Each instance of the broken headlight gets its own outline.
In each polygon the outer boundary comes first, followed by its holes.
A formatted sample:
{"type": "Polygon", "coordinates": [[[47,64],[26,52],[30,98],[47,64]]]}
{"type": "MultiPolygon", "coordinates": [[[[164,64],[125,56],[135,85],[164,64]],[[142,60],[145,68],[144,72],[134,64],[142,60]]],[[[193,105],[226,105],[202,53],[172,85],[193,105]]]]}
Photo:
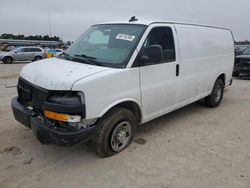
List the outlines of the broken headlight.
{"type": "Polygon", "coordinates": [[[54,91],[50,93],[50,94],[44,105],[44,116],[48,118],[49,119],[67,123],[79,123],[86,116],[85,107],[85,100],[84,95],[82,92],[72,91],[54,91]]]}

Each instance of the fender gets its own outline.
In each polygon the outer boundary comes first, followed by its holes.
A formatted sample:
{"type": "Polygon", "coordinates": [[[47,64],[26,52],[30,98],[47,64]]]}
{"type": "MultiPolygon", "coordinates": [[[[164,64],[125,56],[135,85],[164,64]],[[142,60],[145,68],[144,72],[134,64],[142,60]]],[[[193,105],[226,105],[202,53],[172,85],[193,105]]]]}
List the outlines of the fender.
{"type": "Polygon", "coordinates": [[[4,56],[3,56],[2,60],[3,59],[7,57],[11,57],[14,61],[14,57],[12,55],[8,54],[4,56]]]}
{"type": "Polygon", "coordinates": [[[120,99],[111,103],[111,104],[104,108],[104,110],[100,111],[102,112],[98,114],[99,119],[101,117],[111,109],[116,106],[124,102],[134,102],[139,108],[141,116],[142,114],[142,107],[140,102],[135,99],[131,98],[123,98],[125,99],[120,99]]]}
{"type": "Polygon", "coordinates": [[[222,75],[224,76],[225,87],[227,85],[227,81],[226,74],[225,72],[219,72],[219,74],[218,74],[216,78],[215,76],[214,84],[216,80],[222,75]]]}

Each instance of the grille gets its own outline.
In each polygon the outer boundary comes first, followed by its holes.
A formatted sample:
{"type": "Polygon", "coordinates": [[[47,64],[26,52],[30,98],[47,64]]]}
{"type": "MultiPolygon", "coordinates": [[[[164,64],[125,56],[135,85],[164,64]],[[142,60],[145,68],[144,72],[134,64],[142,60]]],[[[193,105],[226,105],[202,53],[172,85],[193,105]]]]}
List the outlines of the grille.
{"type": "Polygon", "coordinates": [[[42,88],[36,86],[21,78],[19,78],[18,85],[17,90],[18,88],[18,99],[21,104],[25,106],[29,106],[30,105],[36,108],[41,110],[43,109],[43,105],[48,95],[48,90],[46,90],[42,88]]]}
{"type": "Polygon", "coordinates": [[[30,84],[26,81],[21,78],[19,78],[18,85],[17,90],[18,88],[18,96],[19,102],[23,105],[27,105],[31,102],[32,98],[32,94],[33,88],[32,90],[32,85],[30,84]]]}

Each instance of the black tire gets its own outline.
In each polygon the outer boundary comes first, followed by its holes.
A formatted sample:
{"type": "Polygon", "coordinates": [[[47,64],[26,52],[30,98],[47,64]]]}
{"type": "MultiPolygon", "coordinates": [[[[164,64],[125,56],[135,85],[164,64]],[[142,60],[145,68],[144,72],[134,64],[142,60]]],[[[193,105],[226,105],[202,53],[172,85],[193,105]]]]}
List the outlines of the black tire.
{"type": "Polygon", "coordinates": [[[221,102],[223,97],[224,91],[224,84],[222,80],[221,79],[217,79],[213,87],[212,93],[208,96],[205,98],[206,104],[210,107],[214,107],[212,108],[219,106],[219,105],[221,102]]]}
{"type": "Polygon", "coordinates": [[[37,61],[42,59],[42,57],[40,56],[35,56],[34,61],[37,61]]]}
{"type": "MultiPolygon", "coordinates": [[[[91,142],[92,149],[101,157],[108,157],[116,154],[122,151],[127,147],[128,147],[133,139],[134,135],[136,131],[137,123],[136,118],[132,111],[129,110],[125,108],[119,107],[113,109],[101,118],[97,124],[100,127],[96,136],[91,142]],[[116,147],[115,146],[119,141],[116,140],[117,136],[121,136],[117,133],[118,128],[125,122],[126,122],[128,123],[131,129],[129,135],[127,136],[128,133],[123,134],[123,138],[128,139],[124,143],[124,145],[116,147]],[[118,151],[113,150],[114,146],[116,149],[122,149],[118,151]]],[[[124,131],[122,127],[121,129],[123,131],[124,131]]],[[[128,126],[127,123],[126,126],[128,126]]]]}
{"type": "Polygon", "coordinates": [[[4,57],[3,60],[4,63],[7,64],[11,64],[13,62],[13,58],[11,57],[4,57]]]}

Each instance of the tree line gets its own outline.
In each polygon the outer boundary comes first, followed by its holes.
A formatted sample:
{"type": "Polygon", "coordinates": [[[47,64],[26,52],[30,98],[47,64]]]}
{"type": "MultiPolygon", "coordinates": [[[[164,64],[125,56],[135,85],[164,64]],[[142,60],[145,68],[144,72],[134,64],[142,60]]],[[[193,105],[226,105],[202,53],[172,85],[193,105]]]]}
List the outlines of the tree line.
{"type": "Polygon", "coordinates": [[[250,41],[246,40],[244,41],[235,41],[235,44],[238,45],[250,45],[250,41]]]}
{"type": "Polygon", "coordinates": [[[21,34],[16,35],[10,34],[3,33],[5,34],[1,34],[0,37],[2,39],[8,39],[23,40],[34,40],[49,41],[63,41],[57,36],[55,36],[51,37],[47,35],[37,35],[25,36],[21,34]]]}

